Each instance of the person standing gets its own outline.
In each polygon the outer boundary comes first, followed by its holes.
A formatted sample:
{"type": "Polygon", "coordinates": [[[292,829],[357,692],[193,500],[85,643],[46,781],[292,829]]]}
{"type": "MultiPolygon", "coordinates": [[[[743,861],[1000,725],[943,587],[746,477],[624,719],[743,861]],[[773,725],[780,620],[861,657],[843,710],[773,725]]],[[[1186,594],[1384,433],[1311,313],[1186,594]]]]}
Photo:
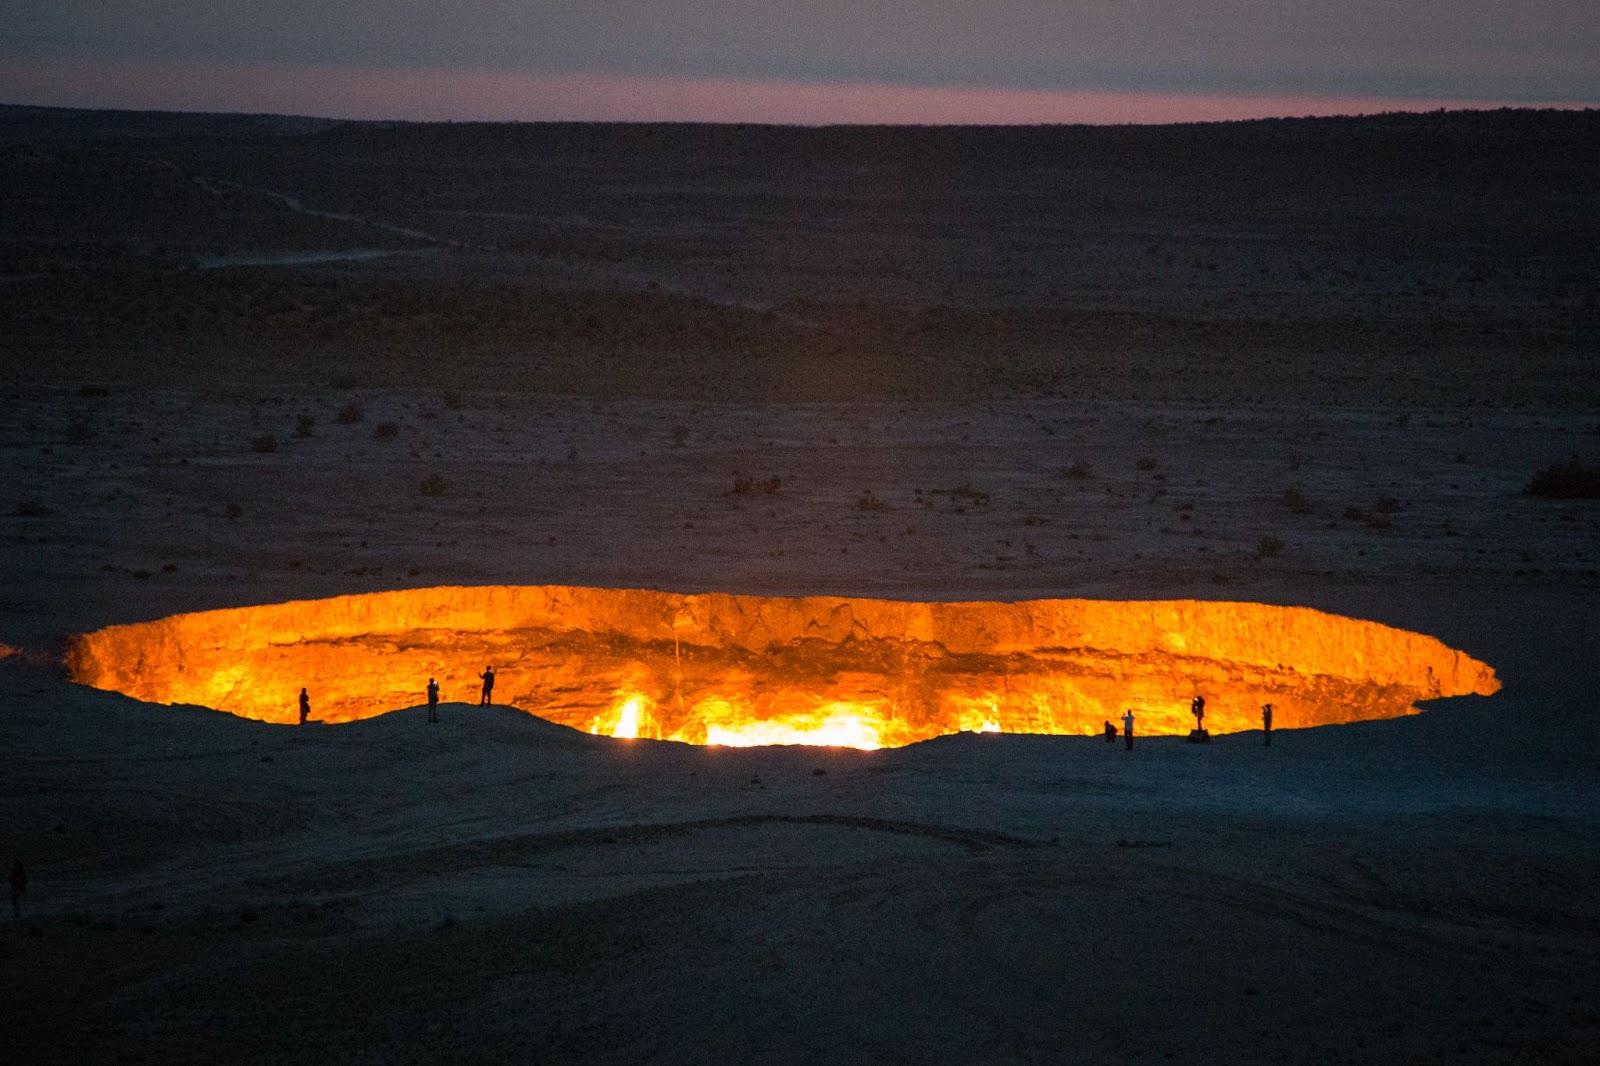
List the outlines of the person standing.
{"type": "Polygon", "coordinates": [[[1196,733],[1204,733],[1205,698],[1201,695],[1196,695],[1191,702],[1191,712],[1196,720],[1196,733]]]}
{"type": "Polygon", "coordinates": [[[1104,723],[1104,737],[1107,744],[1114,744],[1117,734],[1117,728],[1108,719],[1104,723]]]}
{"type": "Polygon", "coordinates": [[[1126,749],[1132,751],[1134,744],[1134,715],[1131,708],[1127,708],[1122,718],[1123,728],[1123,732],[1125,740],[1126,749]]]}
{"type": "Polygon", "coordinates": [[[482,688],[480,706],[490,706],[495,680],[495,675],[492,665],[488,665],[483,673],[479,675],[482,681],[482,688]]]}
{"type": "Polygon", "coordinates": [[[439,687],[435,679],[430,677],[427,687],[428,719],[430,723],[438,722],[438,711],[439,687]]]}
{"type": "Polygon", "coordinates": [[[1267,703],[1262,705],[1261,711],[1264,740],[1264,746],[1270,746],[1272,731],[1273,711],[1273,707],[1271,703],[1267,703]]]}
{"type": "Polygon", "coordinates": [[[20,917],[20,904],[28,884],[28,876],[20,860],[17,860],[9,874],[8,879],[10,890],[10,895],[15,919],[20,917]]]}
{"type": "Polygon", "coordinates": [[[302,726],[307,724],[311,711],[311,707],[307,690],[304,686],[300,691],[298,699],[299,709],[299,724],[302,726]]]}

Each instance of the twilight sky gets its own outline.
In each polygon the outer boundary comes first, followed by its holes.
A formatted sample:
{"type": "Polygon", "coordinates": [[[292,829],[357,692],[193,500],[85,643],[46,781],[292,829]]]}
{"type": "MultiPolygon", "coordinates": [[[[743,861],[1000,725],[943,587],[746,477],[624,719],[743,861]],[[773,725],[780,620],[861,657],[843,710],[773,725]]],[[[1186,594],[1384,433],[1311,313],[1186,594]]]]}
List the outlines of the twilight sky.
{"type": "Polygon", "coordinates": [[[688,119],[799,122],[860,121],[1147,121],[1510,103],[1600,104],[1600,0],[906,0],[86,0],[0,0],[0,102],[216,110],[278,111],[356,117],[527,119],[688,119]]]}

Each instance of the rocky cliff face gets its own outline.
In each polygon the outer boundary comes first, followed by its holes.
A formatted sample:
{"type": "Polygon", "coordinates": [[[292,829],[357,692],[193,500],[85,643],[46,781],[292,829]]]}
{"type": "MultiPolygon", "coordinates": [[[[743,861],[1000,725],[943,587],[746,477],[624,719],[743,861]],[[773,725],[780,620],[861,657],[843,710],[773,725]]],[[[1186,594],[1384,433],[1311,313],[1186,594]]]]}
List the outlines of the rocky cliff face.
{"type": "Polygon", "coordinates": [[[1206,724],[1214,733],[1258,728],[1260,704],[1273,703],[1276,727],[1291,728],[1414,714],[1416,701],[1499,690],[1492,668],[1425,635],[1303,608],[1197,601],[1122,602],[1079,600],[929,603],[827,597],[785,598],[551,586],[499,586],[420,589],[203,612],[109,628],[74,638],[67,661],[73,680],[151,702],[194,704],[273,722],[295,721],[298,689],[308,687],[317,720],[349,721],[420,703],[429,676],[439,679],[445,701],[475,701],[485,664],[497,670],[495,700],[577,728],[613,735],[663,737],[699,743],[824,742],[889,747],[964,729],[1091,734],[1132,707],[1143,733],[1188,732],[1191,696],[1207,696],[1206,724]]]}

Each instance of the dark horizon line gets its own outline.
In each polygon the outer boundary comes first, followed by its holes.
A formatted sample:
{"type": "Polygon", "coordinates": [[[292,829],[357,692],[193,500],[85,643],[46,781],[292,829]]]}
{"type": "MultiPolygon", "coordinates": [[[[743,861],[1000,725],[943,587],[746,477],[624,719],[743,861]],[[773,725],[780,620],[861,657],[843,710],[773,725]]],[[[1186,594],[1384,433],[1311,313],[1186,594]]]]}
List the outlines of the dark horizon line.
{"type": "Polygon", "coordinates": [[[1400,117],[1489,115],[1507,113],[1586,115],[1600,113],[1600,105],[1565,106],[1506,104],[1495,107],[1446,107],[1324,114],[1293,114],[1185,121],[1153,122],[885,123],[859,122],[810,123],[700,120],[566,119],[447,119],[355,118],[267,111],[226,111],[149,108],[89,107],[0,102],[0,110],[136,116],[181,116],[219,118],[272,119],[351,125],[436,127],[445,126],[530,126],[705,127],[812,130],[863,129],[906,129],[929,130],[958,129],[1166,129],[1295,122],[1333,122],[1400,117]]]}

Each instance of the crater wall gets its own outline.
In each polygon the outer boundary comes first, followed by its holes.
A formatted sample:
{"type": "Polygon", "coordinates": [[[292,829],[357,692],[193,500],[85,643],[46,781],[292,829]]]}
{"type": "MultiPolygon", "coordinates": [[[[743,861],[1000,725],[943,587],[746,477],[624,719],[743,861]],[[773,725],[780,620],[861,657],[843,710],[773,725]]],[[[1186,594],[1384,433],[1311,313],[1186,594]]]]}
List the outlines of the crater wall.
{"type": "Polygon", "coordinates": [[[888,747],[965,729],[1013,732],[1094,733],[1131,706],[1143,733],[1188,732],[1190,697],[1207,696],[1206,724],[1214,733],[1259,728],[1261,703],[1273,703],[1275,727],[1294,728],[1414,714],[1419,701],[1499,690],[1493,668],[1426,635],[1304,608],[1190,600],[1134,601],[917,602],[831,597],[771,597],[558,586],[487,586],[408,590],[201,612],[108,628],[74,638],[67,657],[72,680],[155,703],[200,705],[269,722],[295,722],[299,688],[308,687],[316,719],[340,723],[420,704],[428,677],[438,678],[445,701],[476,701],[482,668],[497,670],[496,700],[560,723],[599,733],[733,743],[794,740],[888,747]]]}

